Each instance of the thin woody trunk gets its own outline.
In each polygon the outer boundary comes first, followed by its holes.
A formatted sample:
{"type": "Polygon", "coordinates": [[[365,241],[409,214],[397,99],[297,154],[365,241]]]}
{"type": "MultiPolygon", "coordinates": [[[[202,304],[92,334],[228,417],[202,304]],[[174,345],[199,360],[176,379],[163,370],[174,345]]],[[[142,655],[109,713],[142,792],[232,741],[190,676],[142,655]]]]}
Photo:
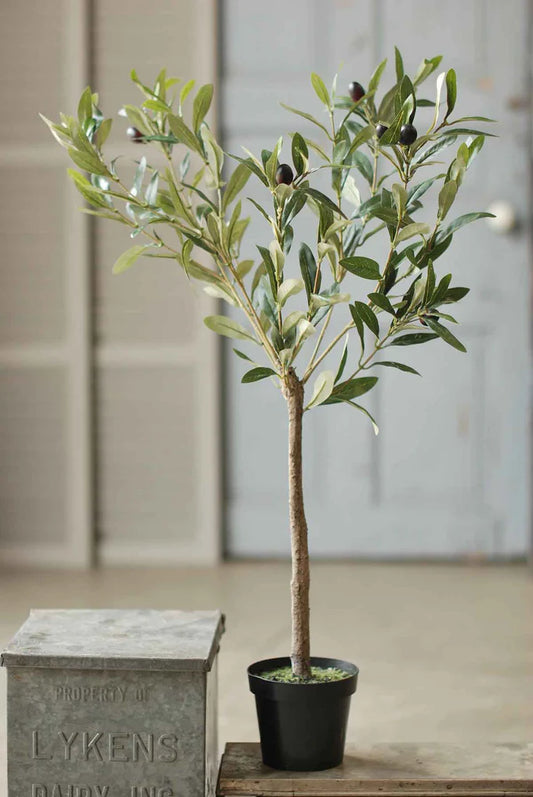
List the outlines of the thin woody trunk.
{"type": "Polygon", "coordinates": [[[289,508],[292,563],[291,596],[292,624],[292,650],[291,655],[293,674],[303,678],[310,678],[310,662],[309,591],[310,584],[308,542],[308,532],[304,509],[302,459],[302,427],[304,392],[303,385],[291,368],[286,379],[283,392],[287,402],[289,421],[289,508]]]}

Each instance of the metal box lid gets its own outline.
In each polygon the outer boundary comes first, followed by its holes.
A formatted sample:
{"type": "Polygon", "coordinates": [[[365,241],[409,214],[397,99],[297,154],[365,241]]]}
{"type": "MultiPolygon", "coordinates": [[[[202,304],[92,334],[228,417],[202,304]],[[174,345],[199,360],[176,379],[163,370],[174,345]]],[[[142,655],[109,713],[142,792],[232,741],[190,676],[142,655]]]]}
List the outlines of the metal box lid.
{"type": "Polygon", "coordinates": [[[220,611],[142,610],[32,610],[29,617],[2,653],[2,665],[8,667],[133,670],[194,671],[210,671],[216,655],[224,628],[224,617],[220,611]]]}

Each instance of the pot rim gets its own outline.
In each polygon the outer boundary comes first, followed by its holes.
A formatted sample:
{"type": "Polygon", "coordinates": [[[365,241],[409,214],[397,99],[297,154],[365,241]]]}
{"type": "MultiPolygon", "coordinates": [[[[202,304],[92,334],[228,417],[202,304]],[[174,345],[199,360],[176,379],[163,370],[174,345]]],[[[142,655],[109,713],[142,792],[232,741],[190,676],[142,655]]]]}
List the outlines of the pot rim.
{"type": "Polygon", "coordinates": [[[261,671],[283,666],[290,666],[292,660],[288,656],[260,660],[253,663],[247,668],[250,689],[255,695],[260,694],[273,698],[275,694],[280,697],[284,695],[288,697],[288,692],[293,698],[297,693],[309,695],[310,691],[322,693],[327,690],[331,694],[335,692],[341,695],[350,695],[356,691],[359,668],[352,663],[344,660],[327,657],[311,656],[311,664],[317,666],[333,666],[348,672],[347,676],[339,680],[310,683],[294,683],[269,680],[261,675],[261,671]]]}

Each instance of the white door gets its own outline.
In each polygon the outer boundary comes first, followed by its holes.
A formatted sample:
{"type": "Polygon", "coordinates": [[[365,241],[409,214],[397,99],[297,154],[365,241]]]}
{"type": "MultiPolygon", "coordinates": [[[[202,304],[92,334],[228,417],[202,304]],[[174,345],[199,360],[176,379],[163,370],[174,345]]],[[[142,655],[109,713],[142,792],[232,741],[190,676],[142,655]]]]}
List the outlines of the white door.
{"type": "Polygon", "coordinates": [[[162,67],[185,80],[211,82],[216,74],[216,0],[161,0],[150,9],[140,0],[60,0],[46,5],[38,0],[6,0],[0,4],[0,91],[5,111],[0,122],[0,236],[0,562],[5,565],[89,566],[96,558],[104,563],[215,563],[219,557],[218,386],[218,343],[201,321],[214,308],[212,299],[194,294],[176,265],[146,263],[117,279],[110,274],[114,259],[132,244],[124,230],[94,223],[79,210],[83,202],[66,175],[68,160],[37,115],[39,111],[51,118],[75,111],[81,92],[89,82],[98,89],[105,114],[115,118],[109,147],[138,159],[140,149],[126,141],[124,121],[116,113],[124,102],[138,103],[140,95],[128,77],[134,66],[145,81],[153,81],[162,67]]]}
{"type": "MultiPolygon", "coordinates": [[[[525,554],[529,536],[529,397],[530,375],[529,334],[530,315],[528,229],[529,143],[528,139],[527,68],[528,2],[513,2],[513,13],[499,0],[476,2],[428,0],[344,0],[321,2],[271,0],[268,4],[231,0],[224,3],[224,129],[227,150],[238,154],[241,143],[256,152],[271,147],[280,133],[307,129],[278,105],[280,100],[302,109],[315,102],[308,75],[314,70],[329,80],[342,64],[340,84],[356,79],[364,84],[376,63],[399,46],[410,71],[424,58],[444,53],[443,67],[455,66],[460,81],[459,108],[499,119],[498,138],[490,141],[471,171],[456,211],[485,210],[495,200],[509,201],[521,222],[516,233],[498,236],[481,221],[457,233],[451,253],[436,262],[440,276],[452,269],[455,283],[469,286],[472,292],[456,309],[468,355],[456,352],[441,341],[409,349],[405,360],[423,373],[423,379],[387,369],[367,403],[382,429],[377,439],[363,416],[344,406],[319,408],[305,416],[304,455],[306,502],[313,554],[320,556],[418,557],[509,556],[525,554]]],[[[239,385],[243,362],[227,355],[227,551],[230,556],[275,556],[288,554],[286,466],[286,422],[284,402],[268,383],[239,385]]],[[[257,243],[269,242],[268,232],[252,212],[257,243]]]]}

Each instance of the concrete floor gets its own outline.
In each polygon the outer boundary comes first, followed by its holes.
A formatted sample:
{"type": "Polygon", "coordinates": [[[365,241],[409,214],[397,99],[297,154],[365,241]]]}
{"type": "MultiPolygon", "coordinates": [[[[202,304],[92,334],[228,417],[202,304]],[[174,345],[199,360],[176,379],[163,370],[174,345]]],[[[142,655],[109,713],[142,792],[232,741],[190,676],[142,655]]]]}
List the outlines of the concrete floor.
{"type": "MultiPolygon", "coordinates": [[[[384,741],[524,741],[533,737],[533,576],[525,565],[465,565],[314,563],[312,579],[313,653],[353,660],[361,669],[359,688],[353,699],[348,738],[350,744],[384,741]]],[[[227,615],[227,633],[223,639],[220,658],[220,748],[225,742],[257,739],[253,700],[247,689],[245,667],[254,660],[287,653],[289,644],[288,563],[230,563],[213,570],[108,569],[92,572],[0,572],[0,648],[12,636],[32,608],[140,607],[167,608],[221,608],[227,615]]],[[[5,773],[5,672],[0,673],[0,772],[5,773]]],[[[7,792],[1,774],[0,795],[7,792]]]]}

